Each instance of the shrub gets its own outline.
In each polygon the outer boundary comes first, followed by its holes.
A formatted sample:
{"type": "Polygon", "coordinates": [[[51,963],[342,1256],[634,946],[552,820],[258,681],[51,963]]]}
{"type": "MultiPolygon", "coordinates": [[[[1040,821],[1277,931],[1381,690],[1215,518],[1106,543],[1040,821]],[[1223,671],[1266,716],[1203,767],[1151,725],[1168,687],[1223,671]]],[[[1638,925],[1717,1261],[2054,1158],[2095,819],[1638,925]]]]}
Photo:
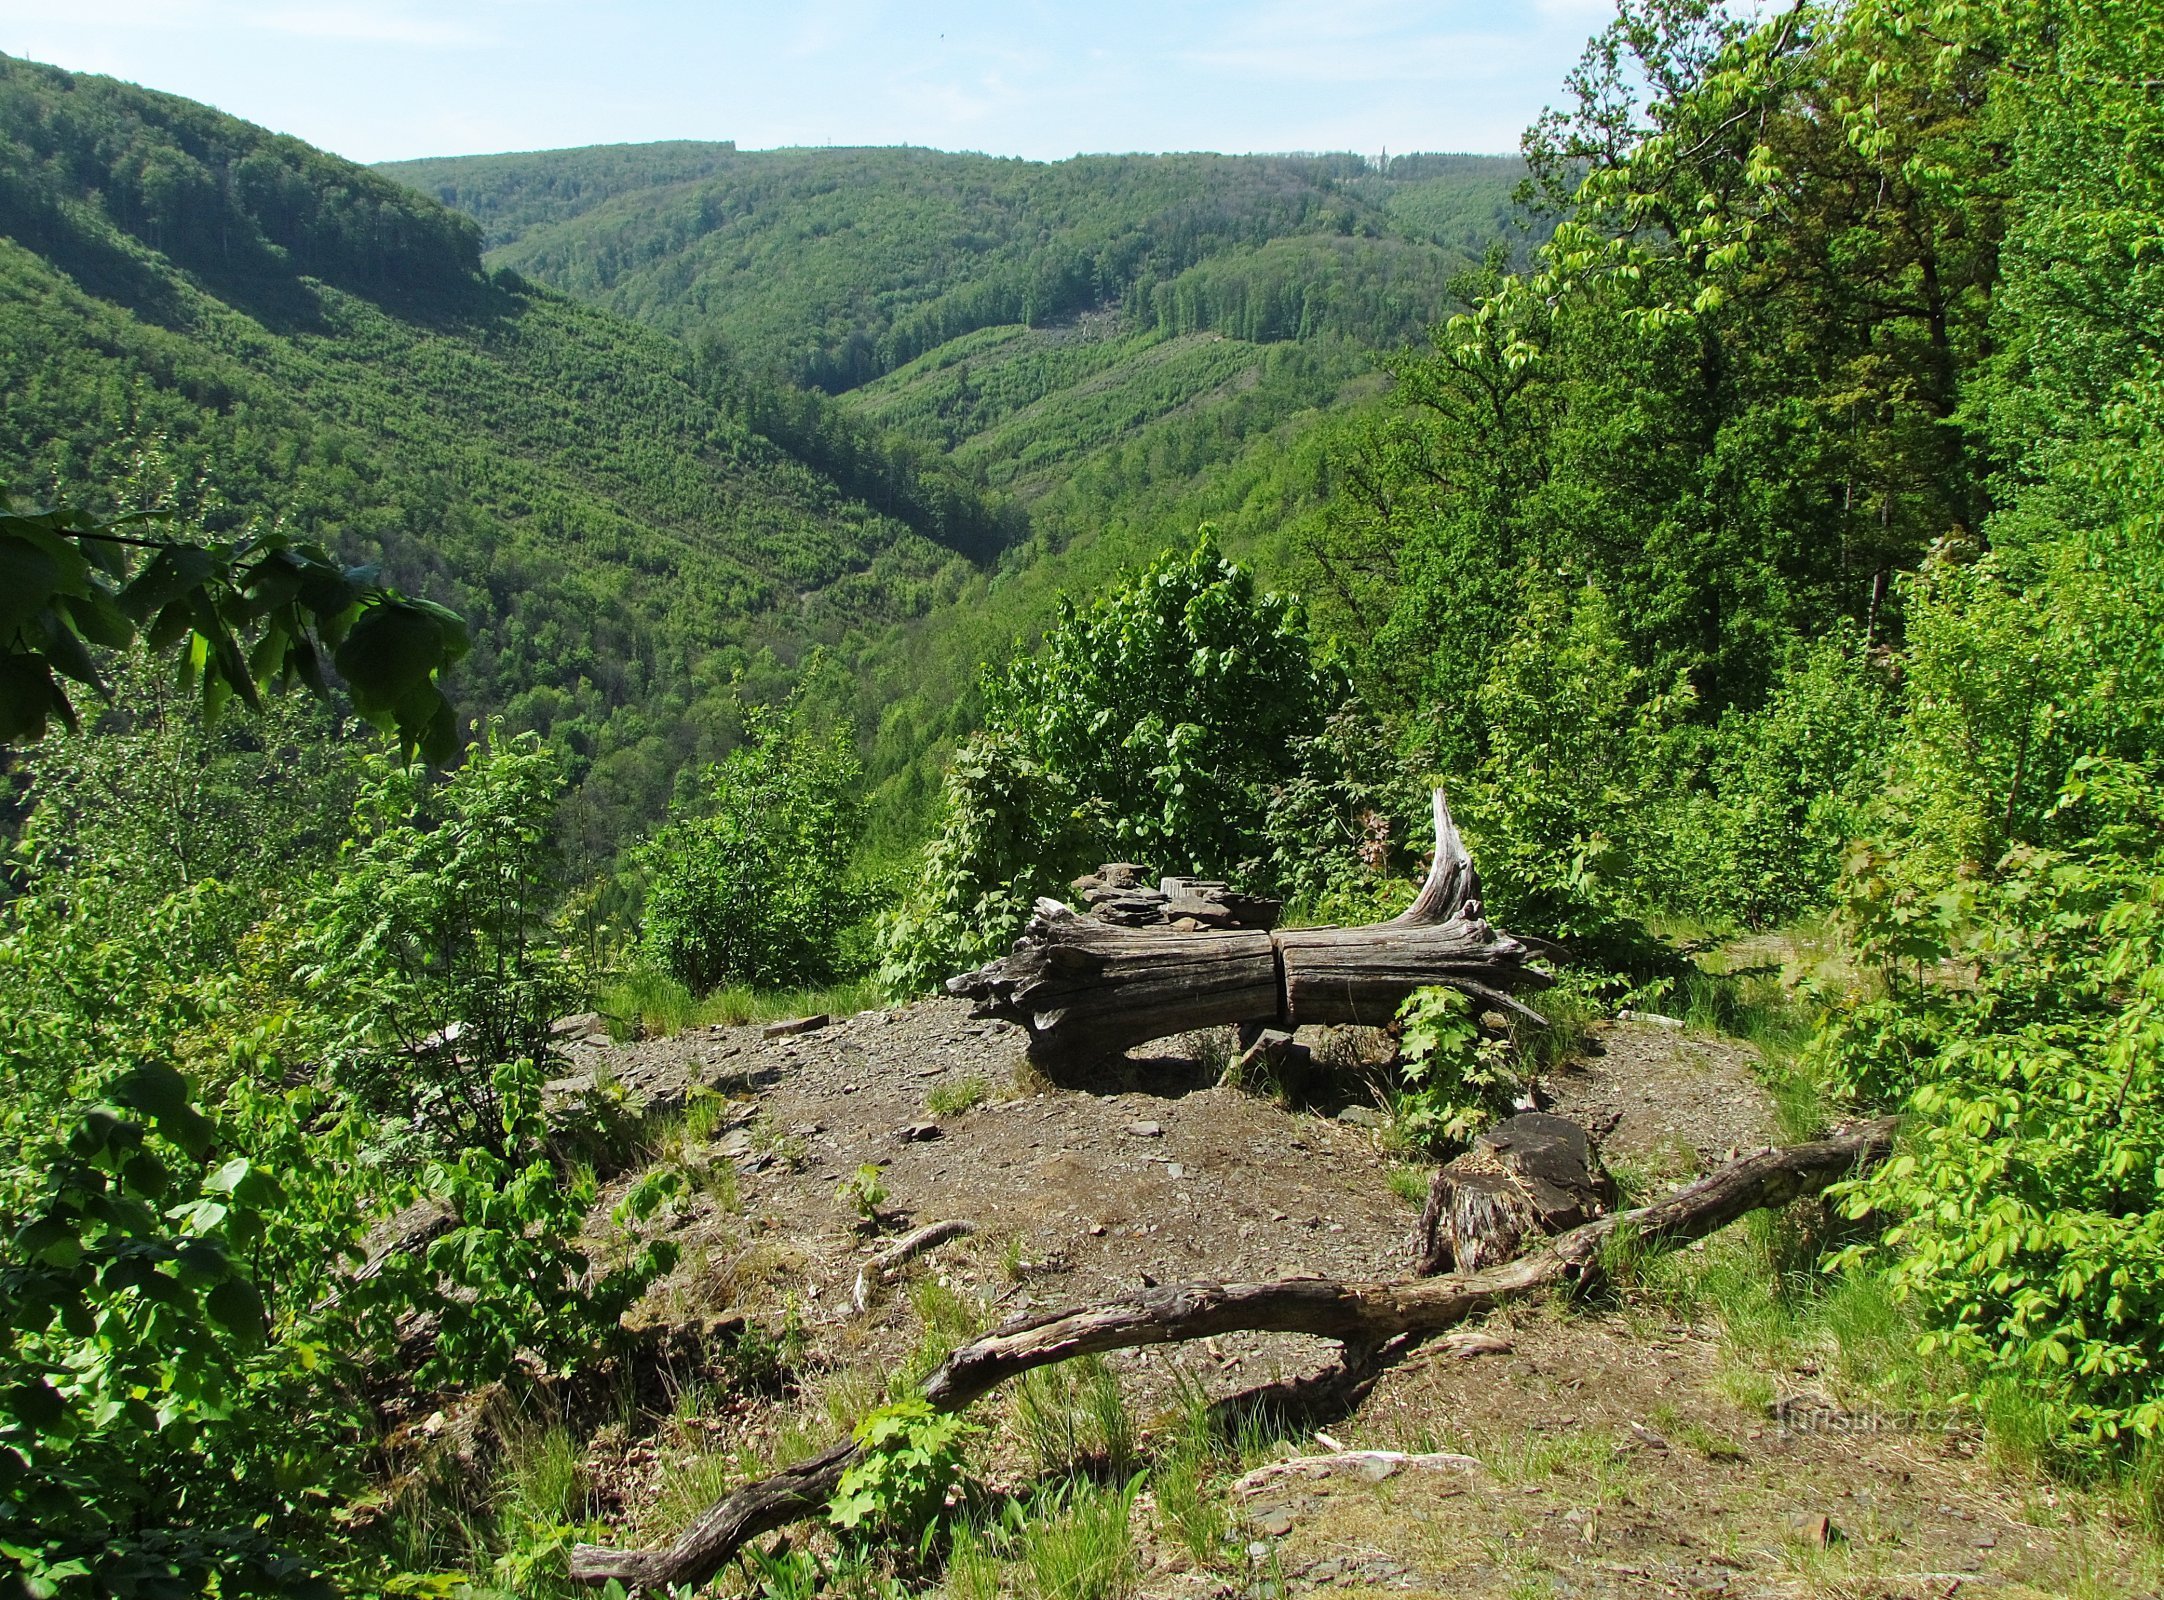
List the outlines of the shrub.
{"type": "Polygon", "coordinates": [[[1399,1010],[1403,1029],[1400,1074],[1406,1086],[1396,1108],[1398,1132],[1409,1141],[1444,1154],[1464,1146],[1488,1123],[1510,1114],[1513,1098],[1525,1089],[1525,1079],[1510,1041],[1484,1036],[1472,1016],[1472,1003],[1461,992],[1443,986],[1416,990],[1399,1010]]]}
{"type": "Polygon", "coordinates": [[[935,1411],[926,1400],[914,1398],[897,1401],[870,1414],[853,1431],[861,1453],[845,1471],[829,1504],[829,1520],[847,1540],[916,1544],[942,1516],[950,1493],[960,1484],[965,1464],[965,1449],[973,1427],[958,1415],[935,1411]]]}
{"type": "Polygon", "coordinates": [[[468,748],[465,765],[437,788],[422,770],[375,762],[364,784],[335,881],[312,907],[305,974],[332,1029],[328,1049],[333,1077],[373,1112],[398,1116],[444,1151],[483,1145],[509,1155],[498,1069],[515,1062],[536,1070],[548,1059],[551,1024],[573,1004],[579,988],[568,960],[547,938],[559,890],[555,829],[562,765],[531,733],[506,737],[491,728],[468,748]]]}
{"type": "Polygon", "coordinates": [[[2093,1442],[2164,1434],[2164,826],[2155,767],[2082,760],[2057,809],[2090,829],[2067,850],[2017,849],[1996,880],[1931,905],[1932,916],[1900,916],[1900,895],[1857,886],[1859,937],[1894,972],[1959,951],[1977,964],[1973,984],[1913,983],[1849,1008],[1816,1048],[1819,1071],[1856,1098],[1902,1106],[1911,1114],[1901,1153],[1845,1190],[1847,1212],[1890,1222],[1882,1240],[1852,1253],[1882,1257],[1894,1286],[1921,1306],[1930,1327],[1925,1348],[1947,1350],[1985,1376],[2019,1380],[2060,1403],[2072,1434],[2093,1442]]]}
{"type": "Polygon", "coordinates": [[[1207,526],[1191,552],[1166,554],[1085,613],[1066,602],[1040,653],[987,676],[985,729],[962,746],[948,775],[941,830],[927,852],[921,887],[882,927],[883,978],[899,989],[920,989],[1007,946],[1033,898],[1103,860],[1124,859],[1268,887],[1273,849],[1268,820],[1273,792],[1302,773],[1302,760],[1347,692],[1340,673],[1316,659],[1299,603],[1280,594],[1257,594],[1250,571],[1222,557],[1207,526]]]}
{"type": "MultiPolygon", "coordinates": [[[[27,1152],[46,1172],[0,1252],[0,1550],[38,1594],[321,1593],[305,1558],[343,1567],[365,1561],[332,1509],[363,1486],[356,1470],[376,1432],[358,1363],[391,1355],[400,1323],[428,1314],[438,1331],[417,1379],[480,1385],[516,1374],[527,1356],[562,1372],[613,1334],[622,1310],[674,1261],[673,1245],[651,1242],[600,1274],[573,1245],[594,1195],[590,1176],[567,1183],[538,1147],[535,1080],[502,1085],[513,1161],[481,1148],[429,1169],[419,1186],[448,1202],[453,1225],[420,1252],[391,1256],[370,1276],[348,1275],[371,1226],[413,1192],[364,1155],[365,1125],[316,1091],[269,1092],[238,1082],[213,1116],[177,1071],[147,1062],[114,1076],[105,1102],[77,1113],[46,1149],[27,1152]]],[[[668,1192],[667,1180],[639,1185],[616,1210],[620,1227],[647,1216],[668,1192]]]]}
{"type": "MultiPolygon", "coordinates": [[[[343,1336],[332,1340],[318,1306],[334,1264],[355,1246],[362,1219],[357,1185],[283,1187],[270,1166],[234,1153],[229,1133],[194,1105],[190,1085],[170,1067],[146,1064],[115,1075],[106,1102],[79,1113],[40,1151],[46,1183],[15,1221],[0,1266],[0,1386],[0,1551],[12,1576],[32,1593],[198,1593],[214,1573],[221,1592],[256,1593],[301,1587],[307,1573],[289,1542],[318,1522],[323,1496],[343,1481],[323,1466],[331,1447],[356,1444],[366,1423],[356,1401],[314,1368],[388,1332],[380,1301],[364,1290],[332,1320],[343,1336]]],[[[333,1167],[352,1158],[350,1127],[325,1121],[313,1130],[317,1155],[333,1167]]],[[[317,1108],[270,1099],[255,1107],[262,1119],[310,1120],[317,1108]]]]}
{"type": "Polygon", "coordinates": [[[846,883],[860,808],[852,793],[861,774],[844,732],[815,733],[794,707],[784,714],[755,709],[747,717],[747,742],[705,773],[704,814],[675,822],[658,834],[646,852],[653,875],[646,902],[643,939],[648,958],[697,992],[733,982],[771,987],[820,984],[834,979],[843,931],[858,913],[846,883]]]}
{"type": "Polygon", "coordinates": [[[1504,925],[1568,943],[1576,957],[1641,978],[1672,968],[1674,958],[1647,934],[1641,919],[1662,903],[1669,833],[1665,802],[1679,755],[1673,744],[1691,691],[1681,680],[1658,693],[1631,661],[1612,600],[1593,583],[1566,588],[1540,577],[1524,582],[1517,624],[1478,693],[1488,748],[1458,810],[1493,916],[1504,925]]]}
{"type": "Polygon", "coordinates": [[[1823,905],[1831,898],[1848,845],[1864,831],[1866,809],[1880,786],[1898,725],[1893,696],[1858,639],[1836,634],[1801,650],[1760,712],[1724,717],[1710,774],[1713,793],[1698,823],[1709,837],[1688,880],[1698,886],[1695,910],[1763,928],[1823,905]]]}

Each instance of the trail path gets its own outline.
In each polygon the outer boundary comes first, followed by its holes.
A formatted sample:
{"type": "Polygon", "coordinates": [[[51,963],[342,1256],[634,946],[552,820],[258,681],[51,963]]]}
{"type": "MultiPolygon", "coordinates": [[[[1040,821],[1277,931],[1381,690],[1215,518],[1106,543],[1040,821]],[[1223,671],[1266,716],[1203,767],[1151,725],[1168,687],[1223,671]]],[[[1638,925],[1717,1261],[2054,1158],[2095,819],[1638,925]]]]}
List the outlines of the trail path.
{"type": "MultiPolygon", "coordinates": [[[[1467,1453],[1483,1471],[1354,1470],[1279,1477],[1245,1496],[1229,1569],[1200,1571],[1138,1518],[1145,1595],[1256,1595],[1339,1589],[1493,1596],[2154,1596],[2156,1571],[2131,1530],[1984,1456],[1974,1432],[1845,1388],[1839,1349],[1808,1342],[1757,1354],[1629,1294],[1605,1308],[1528,1307],[1488,1324],[1487,1354],[1425,1354],[1391,1373],[1331,1437],[1349,1446],[1467,1453]]],[[[1082,1080],[1054,1083],[1023,1066],[1020,1034],[942,1000],[857,1016],[784,1039],[750,1028],[706,1030],[628,1046],[578,1045],[573,1064],[664,1102],[700,1086],[730,1098],[730,1124],[685,1160],[729,1167],[734,1185],[711,1183],[672,1220],[684,1262],[646,1310],[669,1321],[742,1314],[774,1326],[792,1303],[809,1342],[805,1368],[847,1396],[868,1397],[921,1336],[919,1318],[901,1291],[856,1314],[850,1291],[872,1249],[835,1189],[863,1163],[879,1164],[889,1229],[966,1217],[978,1230],[909,1268],[1010,1315],[1192,1278],[1400,1277],[1418,1208],[1391,1187],[1393,1167],[1356,1069],[1336,1075],[1341,1099],[1298,1111],[1217,1082],[1222,1057],[1196,1039],[1082,1080]],[[926,1097],[975,1085],[984,1097],[968,1110],[933,1115],[926,1097]]],[[[1599,1028],[1596,1053],[1548,1082],[1557,1112],[1605,1129],[1610,1162],[1656,1187],[1772,1138],[1772,1109],[1747,1046],[1635,1021],[1599,1028]]],[[[642,1439],[610,1435],[589,1467],[603,1482],[602,1508],[629,1541],[663,1532],[651,1509],[692,1455],[776,1434],[791,1413],[789,1400],[729,1402],[642,1439]]],[[[1145,1431],[1196,1384],[1215,1395],[1323,1365],[1328,1347],[1288,1336],[1238,1336],[1112,1358],[1145,1431]]],[[[1358,1039],[1322,1045],[1353,1063],[1358,1039]]]]}

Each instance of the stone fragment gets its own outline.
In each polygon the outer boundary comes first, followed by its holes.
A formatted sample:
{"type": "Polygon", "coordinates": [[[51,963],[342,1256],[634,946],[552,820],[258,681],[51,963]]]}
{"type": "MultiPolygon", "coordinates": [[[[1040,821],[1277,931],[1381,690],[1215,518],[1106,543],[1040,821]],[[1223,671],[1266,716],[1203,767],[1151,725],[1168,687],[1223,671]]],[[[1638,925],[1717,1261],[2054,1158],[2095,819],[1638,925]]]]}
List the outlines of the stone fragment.
{"type": "Polygon", "coordinates": [[[762,1037],[768,1041],[809,1033],[827,1027],[831,1022],[831,1016],[825,1012],[806,1016],[773,1022],[763,1028],[762,1037]]]}
{"type": "Polygon", "coordinates": [[[1794,1538],[1809,1546],[1823,1548],[1830,1544],[1836,1535],[1828,1517],[1824,1513],[1799,1512],[1790,1519],[1790,1531],[1794,1538]]]}
{"type": "Polygon", "coordinates": [[[1373,1106],[1355,1104],[1344,1107],[1337,1115],[1337,1120],[1349,1125],[1366,1129],[1377,1129],[1387,1125],[1387,1118],[1373,1106]]]}
{"type": "Polygon", "coordinates": [[[1162,1136],[1164,1131],[1162,1124],[1153,1120],[1139,1120],[1126,1126],[1126,1133],[1139,1138],[1157,1138],[1162,1136]]]}

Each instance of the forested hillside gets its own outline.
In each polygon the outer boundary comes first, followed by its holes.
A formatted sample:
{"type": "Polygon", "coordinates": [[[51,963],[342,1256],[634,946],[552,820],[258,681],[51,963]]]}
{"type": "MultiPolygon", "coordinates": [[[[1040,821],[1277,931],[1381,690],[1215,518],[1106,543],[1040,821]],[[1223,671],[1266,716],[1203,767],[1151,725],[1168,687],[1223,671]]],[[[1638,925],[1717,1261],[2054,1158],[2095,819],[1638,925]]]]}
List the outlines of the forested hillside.
{"type": "Polygon", "coordinates": [[[87,1600],[203,1595],[1130,1600],[1146,1593],[1797,1594],[2151,1598],[2164,1582],[2164,24],[2139,4],[1624,0],[1523,142],[1533,230],[1470,264],[1504,173],[1447,159],[1117,157],[1068,162],[678,145],[410,165],[438,199],[171,97],[0,59],[0,736],[10,783],[0,922],[0,1593],[87,1600]]]}
{"type": "Polygon", "coordinates": [[[914,149],[737,151],[722,145],[661,144],[393,163],[378,169],[470,214],[485,226],[491,260],[685,339],[714,373],[766,374],[839,397],[831,406],[801,395],[785,416],[774,409],[786,392],[744,377],[748,418],[848,482],[846,457],[859,446],[930,464],[1006,504],[1014,542],[997,575],[857,658],[878,835],[900,842],[922,827],[940,761],[976,715],[969,691],[977,666],[1048,623],[1058,593],[1097,587],[1209,518],[1233,550],[1287,573],[1295,528],[1324,498],[1324,434],[1381,391],[1378,359],[1460,305],[1461,279],[1493,249],[1521,261],[1547,224],[1515,209],[1516,158],[1402,155],[1383,168],[1358,157],[1128,156],[1039,163],[914,149]]]}
{"type": "Polygon", "coordinates": [[[1214,331],[1256,341],[1336,332],[1391,343],[1423,328],[1441,303],[1451,276],[1505,231],[1519,163],[1494,157],[1404,157],[1385,174],[1358,157],[1123,156],[1041,163],[912,149],[734,151],[712,146],[661,145],[393,163],[377,169],[483,221],[494,261],[683,337],[716,339],[743,360],[827,391],[848,390],[979,328],[1055,323],[1116,306],[1134,331],[1214,331]],[[653,175],[641,186],[628,176],[643,161],[653,175]]]}
{"type": "Polygon", "coordinates": [[[675,771],[736,737],[731,673],[774,674],[806,647],[925,612],[999,536],[992,516],[966,491],[928,497],[919,478],[863,443],[846,489],[745,423],[758,385],[718,387],[672,342],[480,263],[478,231],[466,220],[352,165],[176,98],[0,59],[0,417],[0,477],[30,495],[87,483],[127,506],[161,504],[210,535],[275,522],[462,610],[478,641],[457,679],[465,702],[548,732],[575,753],[593,847],[606,854],[665,805],[675,771]]]}

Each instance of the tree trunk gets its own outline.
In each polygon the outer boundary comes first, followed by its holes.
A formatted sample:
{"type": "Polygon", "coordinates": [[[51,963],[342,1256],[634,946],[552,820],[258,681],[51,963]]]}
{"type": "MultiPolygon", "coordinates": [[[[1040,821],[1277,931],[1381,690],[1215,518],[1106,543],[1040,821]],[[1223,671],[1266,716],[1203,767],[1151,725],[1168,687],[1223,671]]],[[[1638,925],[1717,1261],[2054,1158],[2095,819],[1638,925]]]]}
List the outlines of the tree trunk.
{"type": "MultiPolygon", "coordinates": [[[[1011,1377],[1081,1355],[1245,1331],[1295,1332],[1339,1341],[1363,1365],[1393,1339],[1417,1343],[1504,1302],[1549,1288],[1577,1286],[1597,1276],[1604,1244],[1621,1228],[1650,1245],[1704,1237],[1753,1209],[1775,1206],[1818,1192],[1850,1171],[1889,1153],[1896,1123],[1888,1119],[1855,1127],[1817,1143],[1768,1150],[1735,1161],[1654,1204],[1591,1221],[1553,1239],[1535,1253],[1484,1271],[1401,1283],[1348,1284],[1322,1279],[1290,1279],[1258,1284],[1201,1283],[1157,1288],[1130,1299],[1017,1319],[957,1349],[924,1384],[921,1395],[938,1411],[957,1412],[1011,1377]]],[[[704,1584],[753,1537],[822,1512],[859,1449],[846,1438],[819,1455],[725,1495],[666,1548],[636,1551],[580,1544],[569,1558],[572,1580],[650,1590],[704,1584]]]]}
{"type": "Polygon", "coordinates": [[[1421,1221],[1415,1269],[1421,1276],[1474,1271],[1517,1257],[1529,1241],[1551,1236],[1605,1215],[1616,1193],[1584,1130],[1565,1118],[1526,1112],[1482,1132],[1469,1150],[1436,1171],[1421,1221]]]}
{"type": "Polygon", "coordinates": [[[1429,984],[1454,987],[1484,1003],[1540,1022],[1512,993],[1544,986],[1553,980],[1528,962],[1536,946],[1492,927],[1483,917],[1477,875],[1439,789],[1433,798],[1437,850],[1427,881],[1411,906],[1393,921],[1368,927],[1184,932],[1115,925],[1048,898],[1036,901],[1034,916],[1009,956],[949,982],[949,991],[976,1001],[976,1014],[1015,1021],[1028,1032],[1031,1057],[1048,1063],[1108,1054],[1172,1034],[1220,1025],[1331,1023],[1387,1024],[1410,993],[1429,984]]]}

